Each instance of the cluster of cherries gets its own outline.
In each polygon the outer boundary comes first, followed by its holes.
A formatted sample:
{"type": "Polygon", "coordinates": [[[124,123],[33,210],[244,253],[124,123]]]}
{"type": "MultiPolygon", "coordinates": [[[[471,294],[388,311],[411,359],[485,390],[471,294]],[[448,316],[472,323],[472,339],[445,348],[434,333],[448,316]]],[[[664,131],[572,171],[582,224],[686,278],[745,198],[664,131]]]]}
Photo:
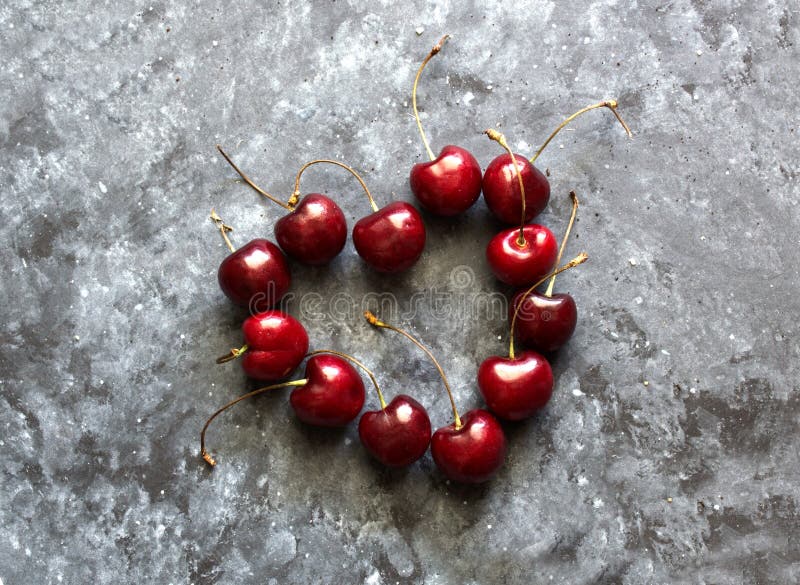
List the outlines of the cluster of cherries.
{"type": "Polygon", "coordinates": [[[427,410],[417,400],[401,393],[387,404],[373,373],[355,357],[332,350],[309,351],[309,338],[301,322],[274,307],[290,287],[290,271],[284,253],[299,262],[311,265],[327,265],[344,247],[347,235],[346,219],[340,207],[329,197],[315,192],[301,197],[300,182],[303,172],[312,165],[326,163],[344,168],[358,180],[374,211],[354,224],[352,238],[358,254],[375,270],[386,273],[400,272],[415,264],[423,252],[426,236],[421,214],[407,202],[393,202],[379,209],[362,178],[350,166],[334,160],[314,160],[302,166],[296,177],[294,190],[286,203],[257,186],[218,145],[217,149],[247,185],[290,212],[275,223],[275,236],[280,248],[266,239],[256,239],[236,250],[227,235],[231,230],[212,209],[211,217],[232,253],[222,261],[218,274],[220,288],[234,303],[250,309],[251,315],[243,322],[244,345],[217,360],[221,364],[238,358],[246,375],[256,380],[274,383],[239,397],[212,414],[201,431],[201,457],[212,466],[216,463],[204,446],[208,425],[220,414],[244,399],[279,388],[293,387],[289,401],[299,420],[311,425],[334,427],[347,425],[361,413],[365,400],[364,384],[355,366],[363,370],[374,385],[381,409],[364,413],[357,424],[362,444],[377,460],[390,467],[408,466],[430,449],[435,463],[449,480],[470,483],[484,482],[493,476],[505,460],[506,438],[497,418],[515,421],[531,417],[551,399],[554,381],[551,366],[543,355],[560,349],[573,334],[577,321],[576,301],[568,294],[552,294],[556,275],[587,260],[585,252],[559,267],[578,208],[578,199],[572,191],[572,213],[560,248],[552,232],[545,226],[528,223],[545,208],[551,195],[547,177],[532,164],[559,131],[583,112],[603,107],[612,111],[630,137],[630,130],[618,114],[616,101],[605,101],[586,107],[564,120],[531,159],[512,152],[503,135],[492,129],[485,133],[507,151],[493,160],[483,174],[475,157],[462,147],[447,145],[434,157],[417,114],[417,84],[427,63],[440,51],[447,35],[436,44],[419,67],[412,91],[413,112],[430,162],[413,165],[410,175],[411,189],[424,210],[435,215],[450,216],[465,212],[483,194],[489,210],[502,222],[519,225],[500,232],[490,241],[485,255],[494,274],[501,282],[523,288],[513,296],[509,311],[510,327],[508,356],[492,356],[485,359],[478,369],[478,386],[489,410],[475,409],[460,417],[446,375],[432,353],[415,337],[366,311],[365,318],[373,326],[398,332],[424,351],[438,370],[452,405],[453,422],[433,432],[427,410]],[[303,379],[283,381],[308,357],[303,379]],[[515,353],[514,338],[530,349],[515,353]],[[535,290],[549,280],[545,293],[535,290]]]}

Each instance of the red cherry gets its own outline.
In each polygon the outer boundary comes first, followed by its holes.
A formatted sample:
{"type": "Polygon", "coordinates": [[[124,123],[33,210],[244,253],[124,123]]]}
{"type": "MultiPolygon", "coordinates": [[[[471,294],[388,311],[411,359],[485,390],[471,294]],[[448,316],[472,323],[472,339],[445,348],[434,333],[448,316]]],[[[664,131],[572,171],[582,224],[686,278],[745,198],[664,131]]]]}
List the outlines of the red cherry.
{"type": "Polygon", "coordinates": [[[552,269],[555,263],[558,252],[558,243],[552,232],[546,227],[536,224],[528,224],[523,227],[524,242],[520,242],[520,228],[510,228],[499,233],[490,242],[486,251],[487,260],[492,271],[498,279],[507,284],[515,286],[523,286],[538,280],[552,269]]]}
{"type": "Polygon", "coordinates": [[[512,358],[493,356],[483,361],[478,371],[478,385],[489,409],[499,417],[509,420],[521,420],[529,417],[544,406],[550,399],[553,389],[553,375],[550,365],[544,357],[533,351],[524,351],[512,358]]]}
{"type": "Polygon", "coordinates": [[[467,150],[458,146],[448,145],[443,148],[437,158],[431,161],[415,164],[410,172],[410,184],[412,192],[425,210],[438,215],[445,216],[456,215],[465,211],[474,204],[481,192],[481,169],[475,157],[467,150]]]}
{"type": "Polygon", "coordinates": [[[323,265],[328,263],[341,252],[346,242],[347,228],[345,216],[340,207],[331,199],[322,194],[312,193],[303,197],[293,211],[276,222],[274,229],[277,242],[288,255],[307,265],[323,265]]]}
{"type": "MultiPolygon", "coordinates": [[[[519,184],[513,162],[510,155],[506,153],[498,156],[488,166],[484,174],[482,184],[484,199],[491,212],[504,223],[513,224],[519,223],[522,216],[522,201],[519,184]]],[[[528,222],[542,212],[546,207],[550,197],[550,185],[545,175],[541,172],[522,155],[515,153],[515,158],[520,170],[523,182],[526,201],[524,221],[528,222]]]]}
{"type": "Polygon", "coordinates": [[[365,399],[365,389],[360,375],[347,361],[336,355],[317,354],[308,360],[305,370],[306,384],[293,389],[290,398],[290,403],[299,419],[308,424],[329,427],[344,426],[355,418],[362,409],[365,399]]]}
{"type": "Polygon", "coordinates": [[[414,265],[424,250],[426,235],[425,227],[421,215],[410,203],[399,201],[391,203],[358,221],[353,229],[353,240],[356,250],[365,262],[380,272],[391,273],[403,271],[414,265]]]}
{"type": "Polygon", "coordinates": [[[554,294],[549,297],[534,291],[526,295],[524,291],[519,291],[514,296],[508,313],[511,320],[516,309],[521,304],[517,318],[516,331],[517,339],[525,345],[544,352],[554,352],[561,348],[571,337],[576,327],[577,321],[577,309],[576,304],[572,296],[566,293],[554,294]]]}
{"type": "Polygon", "coordinates": [[[400,394],[396,396],[390,403],[380,410],[365,412],[361,417],[358,428],[361,441],[369,453],[385,465],[392,467],[402,467],[410,464],[422,457],[427,450],[431,439],[431,423],[426,410],[420,403],[409,396],[400,394]]]}
{"type": "Polygon", "coordinates": [[[249,308],[253,311],[265,310],[275,305],[288,290],[291,282],[289,267],[284,256],[277,246],[265,239],[256,239],[235,250],[222,261],[218,270],[218,281],[223,292],[231,301],[240,306],[249,308]]]}
{"type": "Polygon", "coordinates": [[[242,329],[246,346],[244,352],[236,350],[242,357],[242,367],[248,377],[263,381],[271,381],[283,379],[293,372],[300,363],[308,350],[309,341],[306,331],[301,323],[293,317],[280,311],[271,310],[248,317],[242,325],[242,329]]]}
{"type": "Polygon", "coordinates": [[[476,409],[465,413],[460,427],[454,423],[439,429],[433,434],[431,441],[431,453],[436,464],[445,476],[454,481],[465,483],[479,483],[491,479],[504,462],[506,451],[506,439],[502,428],[496,419],[486,410],[476,409]]]}

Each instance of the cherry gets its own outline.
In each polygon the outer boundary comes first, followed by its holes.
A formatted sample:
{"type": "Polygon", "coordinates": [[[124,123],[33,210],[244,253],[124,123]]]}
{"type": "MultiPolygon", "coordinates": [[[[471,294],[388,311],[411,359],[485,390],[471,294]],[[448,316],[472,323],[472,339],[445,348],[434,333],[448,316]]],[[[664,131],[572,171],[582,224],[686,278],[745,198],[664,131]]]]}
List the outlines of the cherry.
{"type": "Polygon", "coordinates": [[[630,138],[632,133],[617,111],[618,103],[614,100],[606,100],[586,107],[571,115],[557,127],[529,161],[522,155],[511,156],[511,152],[496,157],[488,166],[483,178],[482,187],[485,201],[490,210],[497,218],[506,223],[515,223],[522,213],[523,222],[529,221],[544,210],[549,200],[550,188],[547,177],[532,165],[556,135],[572,121],[586,112],[603,107],[610,109],[630,138]],[[515,178],[517,172],[521,175],[524,186],[524,191],[519,187],[515,178]],[[522,193],[525,193],[524,206],[522,193]],[[515,164],[515,159],[519,159],[515,164]]]}
{"type": "Polygon", "coordinates": [[[355,418],[362,409],[365,399],[364,385],[358,372],[339,355],[322,355],[314,355],[308,360],[305,371],[306,384],[293,390],[290,397],[291,406],[300,420],[311,425],[330,427],[344,426],[355,418]]]}
{"type": "MultiPolygon", "coordinates": [[[[550,278],[546,292],[542,294],[531,290],[527,295],[520,291],[514,295],[509,310],[509,320],[513,319],[513,314],[518,311],[516,332],[518,340],[526,345],[543,352],[554,352],[564,345],[572,335],[577,323],[577,306],[572,296],[566,293],[552,294],[556,276],[550,278]]],[[[560,262],[576,215],[579,203],[575,193],[571,191],[572,211],[569,223],[561,244],[556,265],[560,262]]]]}
{"type": "Polygon", "coordinates": [[[217,149],[247,185],[263,196],[288,210],[289,213],[276,222],[274,229],[277,242],[288,255],[305,264],[312,265],[323,265],[328,263],[341,252],[346,242],[347,228],[345,216],[338,204],[328,197],[319,193],[307,194],[300,199],[300,180],[303,173],[310,166],[321,163],[336,165],[348,171],[358,180],[372,203],[372,197],[364,182],[357,172],[346,164],[334,160],[320,159],[311,161],[303,165],[296,175],[294,190],[288,201],[284,203],[257,186],[232,160],[218,144],[217,149]]]}
{"type": "Polygon", "coordinates": [[[295,370],[308,350],[309,340],[305,329],[301,323],[292,316],[277,310],[270,310],[250,316],[243,322],[242,329],[245,343],[243,347],[231,350],[229,354],[218,359],[217,363],[225,363],[242,356],[242,367],[248,377],[262,381],[272,381],[285,378],[295,370]]]}
{"type": "Polygon", "coordinates": [[[376,411],[368,411],[363,414],[359,422],[358,429],[361,442],[370,454],[383,464],[392,467],[401,467],[409,465],[424,455],[428,448],[431,438],[431,423],[426,410],[419,402],[407,395],[401,394],[393,398],[388,405],[381,399],[381,409],[376,411]]]}
{"type": "Polygon", "coordinates": [[[522,229],[514,228],[508,229],[499,233],[492,239],[487,247],[486,255],[489,266],[496,277],[504,283],[515,286],[525,286],[547,274],[555,264],[558,248],[557,240],[553,234],[547,227],[536,224],[527,224],[522,229]]]}
{"type": "Polygon", "coordinates": [[[328,427],[344,426],[355,418],[362,408],[365,396],[363,383],[357,372],[348,362],[352,362],[366,371],[375,386],[379,390],[373,373],[355,358],[350,355],[330,350],[320,350],[309,353],[310,358],[306,365],[304,378],[272,385],[257,389],[235,399],[222,407],[209,417],[201,431],[200,438],[200,455],[211,466],[215,466],[216,462],[205,448],[205,434],[212,421],[222,413],[242,401],[266,392],[287,387],[295,387],[290,396],[290,404],[301,421],[312,425],[328,427]]]}
{"type": "Polygon", "coordinates": [[[442,368],[429,349],[407,332],[380,320],[372,313],[368,311],[363,314],[371,325],[400,333],[425,352],[435,366],[443,382],[449,398],[453,414],[454,422],[438,429],[431,438],[431,450],[434,461],[445,476],[452,480],[464,483],[478,483],[486,481],[493,477],[504,461],[506,452],[506,439],[501,426],[489,412],[481,409],[475,409],[466,413],[463,419],[459,416],[448,380],[442,368]]]}
{"type": "Polygon", "coordinates": [[[513,358],[494,356],[488,358],[481,363],[478,373],[478,385],[489,409],[499,417],[509,420],[521,420],[529,417],[544,406],[550,399],[553,389],[553,375],[551,367],[545,358],[536,352],[528,350],[520,353],[513,358]]]}
{"type": "Polygon", "coordinates": [[[465,414],[460,424],[457,422],[438,429],[431,438],[431,453],[436,464],[449,479],[463,483],[480,483],[491,479],[503,463],[507,448],[505,435],[498,421],[488,411],[481,409],[474,409],[465,414]]]}
{"type": "MultiPolygon", "coordinates": [[[[544,406],[551,398],[553,387],[553,374],[550,366],[543,356],[533,351],[525,351],[516,356],[514,348],[514,335],[518,312],[511,319],[510,330],[509,353],[508,357],[492,356],[483,361],[479,367],[478,378],[479,389],[491,411],[502,418],[510,420],[519,420],[529,417],[544,406]]],[[[528,292],[533,290],[547,279],[584,262],[589,257],[584,252],[531,287],[528,292]]]]}
{"type": "Polygon", "coordinates": [[[409,203],[398,201],[389,204],[380,209],[373,205],[375,212],[359,220],[353,228],[353,242],[358,253],[367,264],[380,272],[393,273],[405,270],[414,265],[421,255],[424,249],[426,238],[425,226],[419,212],[409,203]]]}
{"type": "Polygon", "coordinates": [[[482,175],[479,163],[471,153],[462,147],[451,145],[445,146],[436,158],[430,147],[422,126],[417,107],[417,88],[420,77],[426,65],[441,49],[449,35],[445,35],[431,50],[420,66],[416,75],[412,91],[412,103],[417,126],[430,161],[416,164],[412,168],[410,174],[410,184],[412,192],[425,210],[440,216],[451,216],[464,212],[475,203],[481,192],[481,181],[482,175]]]}
{"type": "Polygon", "coordinates": [[[233,229],[224,223],[217,213],[212,209],[210,217],[218,227],[231,253],[222,262],[218,270],[218,279],[220,287],[225,295],[237,305],[250,308],[254,312],[274,306],[288,290],[291,280],[289,268],[285,258],[277,246],[265,239],[254,239],[237,250],[231,242],[227,234],[233,229]]]}
{"type": "MultiPolygon", "coordinates": [[[[509,154],[504,154],[492,159],[483,176],[482,187],[486,204],[490,211],[504,223],[513,224],[519,220],[522,212],[522,200],[518,183],[515,178],[515,169],[514,162],[509,154]]],[[[550,196],[550,187],[547,177],[523,156],[515,153],[515,158],[519,167],[525,191],[525,206],[524,221],[529,221],[541,213],[547,206],[550,196]]]]}

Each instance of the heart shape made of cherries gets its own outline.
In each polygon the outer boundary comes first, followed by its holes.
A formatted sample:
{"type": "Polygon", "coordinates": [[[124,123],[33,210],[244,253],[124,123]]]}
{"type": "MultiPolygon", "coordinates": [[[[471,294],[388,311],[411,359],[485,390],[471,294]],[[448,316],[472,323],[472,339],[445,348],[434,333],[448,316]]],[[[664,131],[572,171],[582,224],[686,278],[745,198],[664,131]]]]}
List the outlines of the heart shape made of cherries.
{"type": "Polygon", "coordinates": [[[608,108],[631,137],[630,129],[617,112],[617,101],[609,100],[590,105],[566,118],[530,159],[511,150],[502,134],[491,128],[484,133],[506,150],[482,172],[477,159],[464,148],[448,144],[435,157],[424,132],[417,108],[417,85],[428,62],[442,49],[446,34],[423,59],[413,83],[412,103],[417,125],[430,161],[413,165],[410,174],[410,188],[422,208],[433,215],[452,216],[465,212],[483,194],[488,209],[502,222],[516,225],[500,232],[488,243],[486,258],[497,280],[522,289],[513,296],[509,309],[509,355],[487,357],[478,368],[477,383],[487,407],[459,415],[447,376],[430,350],[408,332],[384,322],[368,310],[364,315],[370,325],[402,334],[430,358],[441,378],[450,400],[454,422],[433,432],[426,408],[411,396],[399,394],[387,404],[373,372],[353,356],[333,350],[309,350],[309,337],[303,325],[291,315],[273,308],[291,287],[290,269],[285,254],[300,263],[317,266],[327,264],[340,253],[346,243],[347,227],[344,213],[334,200],[318,192],[301,196],[300,177],[312,164],[333,164],[353,174],[365,193],[373,212],[357,221],[351,233],[356,251],[373,270],[395,274],[413,266],[423,253],[427,234],[421,214],[410,204],[399,200],[379,208],[361,176],[353,168],[339,161],[320,159],[308,162],[298,170],[293,192],[286,203],[255,185],[219,145],[217,149],[248,186],[289,212],[273,226],[277,245],[265,239],[255,239],[236,249],[227,234],[232,230],[213,209],[210,215],[231,252],[219,265],[219,286],[233,303],[250,309],[251,314],[242,325],[244,344],[216,361],[221,364],[238,358],[248,378],[273,383],[238,397],[215,412],[204,425],[200,438],[201,457],[211,466],[217,464],[205,447],[205,434],[212,420],[235,404],[265,392],[291,386],[290,403],[298,418],[311,426],[338,427],[351,423],[361,412],[365,402],[365,387],[356,367],[366,372],[376,391],[381,409],[362,413],[358,426],[359,438],[368,452],[387,467],[404,467],[418,460],[430,448],[434,463],[449,480],[466,483],[481,483],[493,477],[504,462],[507,446],[504,431],[497,418],[514,421],[527,419],[547,405],[555,384],[551,367],[545,355],[557,351],[571,338],[577,323],[577,306],[571,294],[552,294],[556,276],[588,259],[584,252],[559,267],[580,202],[571,191],[572,210],[566,232],[559,246],[553,233],[543,225],[528,223],[546,208],[551,195],[548,177],[532,164],[556,135],[575,118],[593,109],[608,108]],[[284,381],[307,358],[304,378],[284,381]],[[515,353],[515,338],[528,349],[515,353]],[[548,281],[544,294],[535,290],[548,281]]]}

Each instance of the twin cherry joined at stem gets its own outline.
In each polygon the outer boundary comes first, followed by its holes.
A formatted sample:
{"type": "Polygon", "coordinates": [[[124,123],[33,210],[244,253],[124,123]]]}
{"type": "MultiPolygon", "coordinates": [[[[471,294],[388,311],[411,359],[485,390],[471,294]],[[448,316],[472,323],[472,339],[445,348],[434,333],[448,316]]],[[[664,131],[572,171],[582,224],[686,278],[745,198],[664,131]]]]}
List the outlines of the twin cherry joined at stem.
{"type": "Polygon", "coordinates": [[[302,166],[296,177],[294,190],[288,201],[284,203],[257,186],[231,159],[218,144],[218,150],[246,184],[263,196],[288,210],[288,214],[275,223],[275,238],[286,253],[304,264],[321,265],[329,263],[345,247],[347,228],[344,214],[339,206],[330,198],[319,193],[311,193],[300,199],[299,183],[303,172],[312,165],[322,163],[332,164],[345,169],[356,178],[365,192],[374,212],[358,220],[353,229],[353,241],[357,251],[364,261],[378,271],[390,273],[403,271],[414,265],[424,250],[426,235],[424,223],[418,211],[410,204],[398,200],[379,209],[362,178],[354,169],[341,162],[325,159],[311,161],[302,166]]]}
{"type": "Polygon", "coordinates": [[[363,314],[368,322],[374,326],[391,330],[401,334],[426,353],[435,366],[443,382],[451,404],[454,422],[437,430],[430,439],[431,451],[434,461],[445,476],[452,480],[464,483],[479,483],[489,480],[503,464],[506,452],[506,439],[502,428],[496,419],[488,412],[482,409],[473,409],[460,418],[448,380],[440,365],[429,349],[407,332],[380,320],[372,313],[368,311],[363,314]]]}

